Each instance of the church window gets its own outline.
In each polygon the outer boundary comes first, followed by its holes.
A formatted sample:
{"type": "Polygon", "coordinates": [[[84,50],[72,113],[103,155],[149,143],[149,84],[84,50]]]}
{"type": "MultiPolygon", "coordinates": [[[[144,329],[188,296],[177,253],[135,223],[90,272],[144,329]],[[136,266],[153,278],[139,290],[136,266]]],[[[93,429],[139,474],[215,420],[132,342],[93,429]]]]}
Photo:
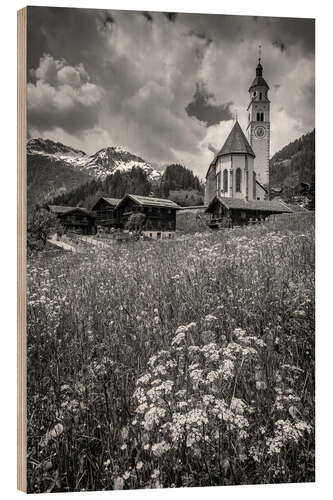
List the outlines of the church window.
{"type": "Polygon", "coordinates": [[[255,98],[256,94],[256,92],[255,90],[253,95],[254,95],[255,98]]]}
{"type": "Polygon", "coordinates": [[[221,188],[221,173],[220,171],[217,175],[217,190],[218,194],[220,194],[221,188]]]}
{"type": "Polygon", "coordinates": [[[262,92],[260,92],[259,97],[260,100],[262,100],[262,92]]]}
{"type": "Polygon", "coordinates": [[[226,194],[228,190],[228,171],[226,168],[223,173],[223,190],[226,194]]]}
{"type": "Polygon", "coordinates": [[[241,192],[241,177],[242,175],[241,168],[237,168],[236,171],[236,192],[241,192]]]}
{"type": "Polygon", "coordinates": [[[264,121],[264,113],[262,112],[258,112],[257,115],[257,121],[264,121]]]}
{"type": "Polygon", "coordinates": [[[256,174],[257,173],[253,172],[253,199],[256,199],[256,174]]]}

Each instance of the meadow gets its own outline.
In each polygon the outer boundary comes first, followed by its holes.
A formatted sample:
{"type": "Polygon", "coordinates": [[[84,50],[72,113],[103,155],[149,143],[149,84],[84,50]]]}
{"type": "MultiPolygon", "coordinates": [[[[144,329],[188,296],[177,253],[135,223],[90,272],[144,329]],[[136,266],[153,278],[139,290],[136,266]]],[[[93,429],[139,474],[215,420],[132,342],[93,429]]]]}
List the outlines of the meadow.
{"type": "Polygon", "coordinates": [[[261,225],[217,232],[178,236],[170,240],[112,243],[109,248],[85,248],[77,253],[41,252],[28,259],[28,492],[74,491],[314,481],[314,215],[308,214],[279,216],[261,225]]]}

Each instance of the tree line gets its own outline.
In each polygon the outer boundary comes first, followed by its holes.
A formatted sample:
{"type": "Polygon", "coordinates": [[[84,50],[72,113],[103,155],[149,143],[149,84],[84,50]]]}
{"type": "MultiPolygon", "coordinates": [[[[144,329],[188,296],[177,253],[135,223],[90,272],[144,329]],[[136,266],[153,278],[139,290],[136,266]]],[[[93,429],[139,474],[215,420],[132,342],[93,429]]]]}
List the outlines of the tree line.
{"type": "Polygon", "coordinates": [[[181,205],[203,204],[204,184],[195,176],[191,170],[179,164],[172,164],[167,166],[160,180],[150,180],[144,170],[139,167],[134,167],[128,172],[117,171],[103,179],[95,179],[74,189],[69,192],[61,194],[55,197],[50,204],[73,206],[84,206],[88,208],[92,208],[96,201],[103,196],[107,197],[120,198],[129,193],[144,196],[153,196],[172,199],[181,205]]]}

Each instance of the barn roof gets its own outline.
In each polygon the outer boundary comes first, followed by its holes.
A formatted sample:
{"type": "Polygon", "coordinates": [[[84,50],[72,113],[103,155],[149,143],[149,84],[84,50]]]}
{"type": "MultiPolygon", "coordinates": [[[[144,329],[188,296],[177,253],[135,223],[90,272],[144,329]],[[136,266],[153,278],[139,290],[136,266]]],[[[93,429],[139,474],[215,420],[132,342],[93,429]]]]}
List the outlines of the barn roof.
{"type": "Polygon", "coordinates": [[[122,200],[119,198],[113,198],[105,197],[100,197],[94,205],[93,208],[94,211],[96,205],[102,200],[106,201],[110,206],[114,207],[122,200]]]}
{"type": "Polygon", "coordinates": [[[180,207],[180,210],[184,211],[185,210],[192,210],[201,209],[205,209],[207,208],[207,204],[205,205],[188,206],[184,206],[180,207]]]}
{"type": "Polygon", "coordinates": [[[94,217],[94,215],[87,209],[83,207],[61,206],[63,205],[47,205],[48,209],[53,213],[59,215],[67,214],[72,212],[75,211],[79,211],[83,213],[84,215],[88,215],[92,217],[94,217]]]}
{"type": "Polygon", "coordinates": [[[237,120],[236,121],[231,131],[224,144],[219,152],[216,157],[228,155],[233,154],[247,154],[255,158],[255,155],[248,141],[237,120]]]}
{"type": "Polygon", "coordinates": [[[214,202],[217,200],[221,203],[228,209],[250,210],[253,211],[262,211],[280,213],[290,213],[294,211],[282,202],[278,201],[257,200],[249,201],[243,199],[215,196],[208,206],[206,211],[209,211],[214,202]]]}
{"type": "Polygon", "coordinates": [[[181,207],[171,200],[151,197],[141,196],[137,195],[127,194],[119,202],[117,206],[117,209],[124,202],[129,198],[131,199],[142,206],[150,206],[172,208],[176,209],[180,209],[181,207]]]}

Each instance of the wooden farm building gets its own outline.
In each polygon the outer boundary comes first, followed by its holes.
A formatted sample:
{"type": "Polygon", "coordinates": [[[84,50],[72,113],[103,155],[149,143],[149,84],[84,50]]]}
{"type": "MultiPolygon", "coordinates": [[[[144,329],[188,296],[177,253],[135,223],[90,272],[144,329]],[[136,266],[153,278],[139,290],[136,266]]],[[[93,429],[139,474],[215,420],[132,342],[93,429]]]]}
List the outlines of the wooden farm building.
{"type": "Polygon", "coordinates": [[[210,219],[209,226],[212,228],[227,227],[231,227],[265,220],[269,215],[285,213],[293,213],[292,209],[282,202],[278,201],[261,201],[255,200],[249,201],[242,199],[215,196],[208,206],[206,212],[210,214],[210,219]]]}
{"type": "Polygon", "coordinates": [[[129,194],[124,196],[115,209],[118,222],[117,226],[121,229],[126,229],[130,217],[134,214],[140,213],[145,216],[142,233],[147,236],[156,239],[168,237],[176,230],[176,213],[180,208],[176,203],[170,200],[136,195],[129,194]]]}
{"type": "Polygon", "coordinates": [[[95,215],[85,208],[79,207],[75,207],[55,205],[47,205],[47,208],[50,212],[55,214],[66,231],[70,231],[75,232],[81,234],[92,235],[96,234],[96,220],[95,215]]]}
{"type": "Polygon", "coordinates": [[[117,218],[115,212],[115,208],[121,200],[117,198],[101,197],[95,204],[92,209],[96,215],[96,224],[101,227],[109,231],[112,227],[117,227],[117,218]]]}

